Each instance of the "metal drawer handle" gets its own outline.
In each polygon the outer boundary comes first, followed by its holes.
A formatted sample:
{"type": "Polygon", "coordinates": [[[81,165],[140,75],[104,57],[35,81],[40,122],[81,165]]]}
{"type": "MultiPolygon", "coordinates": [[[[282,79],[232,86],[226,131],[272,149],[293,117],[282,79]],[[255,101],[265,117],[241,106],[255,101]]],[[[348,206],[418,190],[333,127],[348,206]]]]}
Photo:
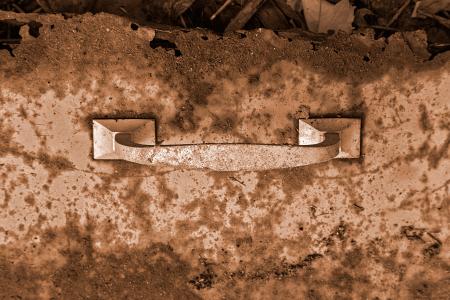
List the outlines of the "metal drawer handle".
{"type": "Polygon", "coordinates": [[[222,171],[259,170],[289,168],[323,162],[337,158],[358,158],[360,154],[360,134],[361,124],[360,119],[340,118],[324,118],[322,119],[301,119],[298,123],[299,131],[298,145],[287,145],[223,143],[194,144],[182,145],[156,145],[156,138],[155,121],[151,119],[101,119],[93,120],[93,129],[94,159],[103,160],[124,160],[140,164],[156,166],[158,165],[192,169],[208,169],[222,171]]]}

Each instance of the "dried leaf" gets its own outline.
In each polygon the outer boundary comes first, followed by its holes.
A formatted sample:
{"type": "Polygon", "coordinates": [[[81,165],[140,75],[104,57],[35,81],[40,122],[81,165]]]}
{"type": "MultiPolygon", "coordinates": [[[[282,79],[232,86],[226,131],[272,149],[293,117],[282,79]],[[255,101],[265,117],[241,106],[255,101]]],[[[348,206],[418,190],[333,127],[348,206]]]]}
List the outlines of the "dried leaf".
{"type": "Polygon", "coordinates": [[[37,3],[41,6],[44,11],[49,12],[55,12],[78,13],[84,13],[91,10],[95,7],[96,1],[94,0],[74,0],[70,1],[62,0],[37,0],[37,3]]]}
{"type": "Polygon", "coordinates": [[[264,1],[265,0],[249,0],[241,10],[230,22],[227,26],[225,30],[225,32],[235,31],[241,29],[250,19],[253,16],[260,6],[264,1]]]}
{"type": "Polygon", "coordinates": [[[355,12],[354,24],[358,27],[367,27],[369,26],[368,21],[369,18],[376,18],[375,14],[370,10],[366,8],[360,8],[362,9],[357,9],[355,12]]]}
{"type": "Polygon", "coordinates": [[[324,33],[329,30],[342,31],[349,33],[352,31],[352,24],[354,17],[354,7],[350,5],[349,0],[342,0],[338,3],[336,5],[332,4],[325,0],[302,0],[305,17],[309,30],[315,32],[324,33]]]}
{"type": "Polygon", "coordinates": [[[182,14],[190,7],[191,7],[195,0],[178,0],[174,1],[168,1],[171,2],[172,14],[173,15],[177,17],[178,17],[182,14]]]}
{"type": "Polygon", "coordinates": [[[421,0],[420,3],[419,10],[426,13],[431,14],[435,14],[439,12],[440,11],[450,11],[450,0],[421,0]]]}
{"type": "Polygon", "coordinates": [[[50,12],[51,10],[50,6],[47,1],[48,0],[37,0],[37,4],[42,7],[42,9],[46,12],[50,12]]]}
{"type": "Polygon", "coordinates": [[[303,10],[302,4],[302,0],[286,0],[287,5],[288,5],[296,11],[299,12],[303,10]]]}

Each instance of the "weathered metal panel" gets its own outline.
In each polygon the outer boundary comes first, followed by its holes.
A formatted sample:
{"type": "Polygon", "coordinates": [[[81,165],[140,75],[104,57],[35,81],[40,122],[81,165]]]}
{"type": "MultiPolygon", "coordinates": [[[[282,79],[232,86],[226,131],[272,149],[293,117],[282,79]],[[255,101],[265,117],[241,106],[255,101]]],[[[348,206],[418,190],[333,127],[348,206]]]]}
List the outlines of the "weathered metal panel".
{"type": "Polygon", "coordinates": [[[81,16],[65,19],[61,16],[26,16],[9,14],[0,16],[25,21],[35,19],[43,24],[38,39],[26,35],[26,24],[22,28],[23,40],[10,57],[8,51],[0,51],[0,189],[1,296],[76,298],[87,296],[94,298],[252,298],[256,299],[301,298],[443,298],[449,294],[449,116],[450,78],[448,52],[428,62],[418,61],[398,34],[387,43],[360,35],[339,37],[313,47],[309,41],[285,39],[265,30],[221,37],[201,31],[156,32],[158,38],[171,39],[182,56],[175,56],[174,50],[148,47],[155,31],[148,29],[131,30],[126,20],[104,14],[81,16]],[[157,135],[168,144],[213,142],[296,143],[298,136],[292,123],[307,111],[313,116],[363,117],[362,159],[340,160],[291,169],[254,172],[217,172],[202,170],[166,170],[124,162],[92,160],[92,120],[98,118],[157,118],[162,129],[157,135]]]}

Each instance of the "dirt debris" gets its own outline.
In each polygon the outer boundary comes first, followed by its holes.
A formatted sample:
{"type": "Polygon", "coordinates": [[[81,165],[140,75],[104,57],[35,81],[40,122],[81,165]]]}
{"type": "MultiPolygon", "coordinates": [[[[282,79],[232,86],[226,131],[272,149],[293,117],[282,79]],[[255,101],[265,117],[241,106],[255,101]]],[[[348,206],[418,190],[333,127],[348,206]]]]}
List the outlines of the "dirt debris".
{"type": "MultiPolygon", "coordinates": [[[[67,17],[88,12],[96,13],[106,12],[129,18],[136,24],[148,25],[161,24],[186,28],[207,28],[217,32],[222,32],[246,29],[265,28],[275,30],[298,30],[305,33],[335,31],[343,30],[349,33],[354,29],[360,31],[369,28],[375,29],[377,37],[387,37],[396,32],[407,32],[421,29],[426,32],[428,42],[425,50],[421,50],[421,56],[425,57],[446,51],[450,48],[449,7],[447,1],[437,1],[433,4],[428,1],[373,0],[355,1],[344,0],[336,1],[326,0],[314,1],[301,0],[289,1],[282,0],[270,1],[236,1],[204,1],[180,0],[162,1],[158,0],[148,1],[136,0],[122,1],[112,4],[108,1],[101,0],[58,1],[34,0],[9,0],[0,5],[0,10],[13,11],[21,13],[43,13],[47,12],[62,13],[67,17]]],[[[11,28],[4,29],[3,35],[10,35],[11,28]]],[[[412,44],[416,44],[412,37],[406,37],[412,44]]],[[[3,47],[10,43],[4,40],[3,47]]],[[[0,29],[0,39],[3,34],[0,29]]]]}

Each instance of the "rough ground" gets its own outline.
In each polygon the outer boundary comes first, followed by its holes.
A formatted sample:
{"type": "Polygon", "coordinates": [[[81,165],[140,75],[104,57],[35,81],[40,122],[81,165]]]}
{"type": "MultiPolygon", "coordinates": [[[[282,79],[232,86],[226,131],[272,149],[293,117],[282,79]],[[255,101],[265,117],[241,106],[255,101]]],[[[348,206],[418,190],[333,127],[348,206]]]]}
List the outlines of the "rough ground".
{"type": "Polygon", "coordinates": [[[446,299],[450,293],[449,231],[450,53],[439,54],[430,61],[420,56],[420,32],[416,32],[419,48],[413,47],[399,33],[386,40],[373,40],[369,32],[337,37],[326,41],[312,41],[263,29],[220,36],[201,30],[156,30],[134,26],[120,17],[103,14],[71,17],[1,13],[0,20],[13,20],[20,25],[21,43],[16,48],[0,50],[0,175],[2,186],[0,193],[0,299],[201,299],[446,299]],[[267,143],[292,143],[296,136],[294,120],[309,110],[312,116],[359,116],[363,118],[363,158],[352,161],[339,161],[289,170],[227,173],[185,170],[161,170],[115,161],[109,162],[92,160],[91,119],[101,117],[157,117],[161,143],[244,141],[267,143]]]}

